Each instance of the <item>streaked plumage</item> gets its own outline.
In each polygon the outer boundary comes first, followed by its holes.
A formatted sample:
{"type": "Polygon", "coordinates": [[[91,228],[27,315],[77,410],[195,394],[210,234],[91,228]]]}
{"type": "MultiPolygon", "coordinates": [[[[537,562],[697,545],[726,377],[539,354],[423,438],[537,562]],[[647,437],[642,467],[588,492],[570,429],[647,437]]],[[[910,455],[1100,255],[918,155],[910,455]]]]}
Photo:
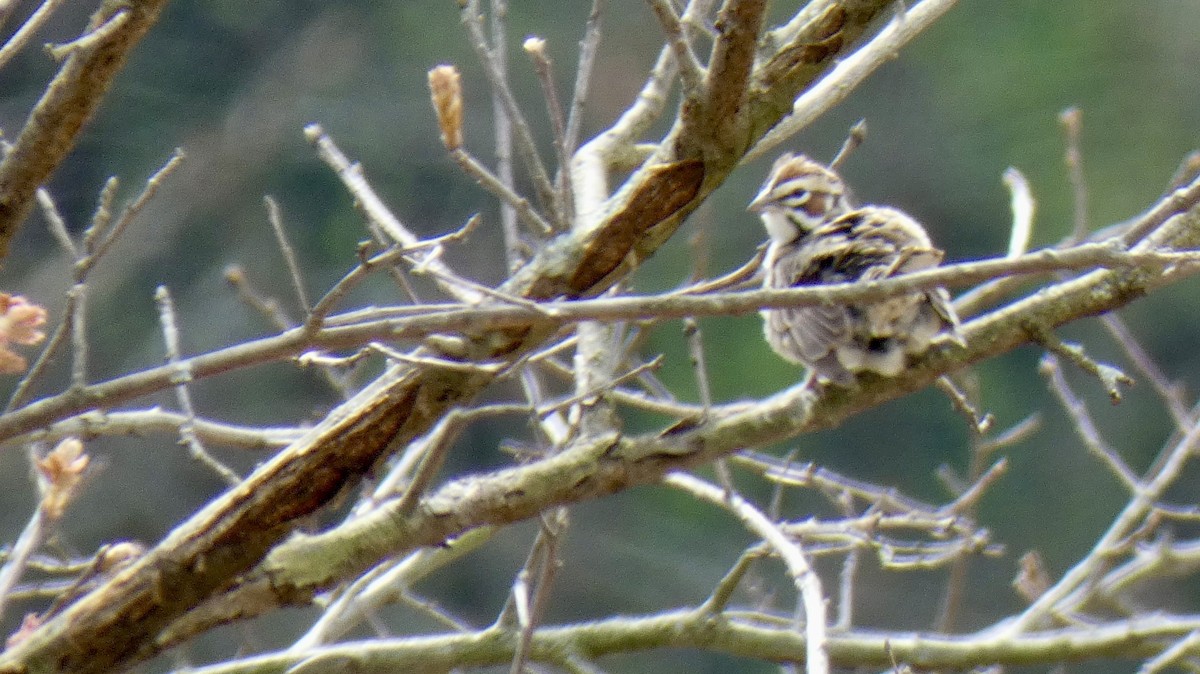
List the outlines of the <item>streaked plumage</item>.
{"type": "MultiPolygon", "coordinates": [[[[777,161],[766,183],[750,207],[761,215],[771,239],[764,261],[764,288],[779,288],[873,280],[934,267],[940,264],[944,252],[934,247],[921,225],[897,209],[873,206],[852,209],[841,180],[828,169],[804,157],[787,155],[777,161]]],[[[808,307],[763,311],[765,339],[785,359],[808,366],[818,378],[843,385],[851,383],[855,372],[870,371],[894,377],[904,369],[907,356],[922,354],[939,335],[961,343],[957,318],[943,287],[865,304],[808,307]]]]}
{"type": "Polygon", "coordinates": [[[749,206],[749,210],[759,213],[773,242],[785,243],[795,239],[799,232],[810,231],[818,226],[851,210],[850,195],[841,177],[823,165],[804,156],[787,153],[776,160],[766,181],[758,194],[749,206]]]}

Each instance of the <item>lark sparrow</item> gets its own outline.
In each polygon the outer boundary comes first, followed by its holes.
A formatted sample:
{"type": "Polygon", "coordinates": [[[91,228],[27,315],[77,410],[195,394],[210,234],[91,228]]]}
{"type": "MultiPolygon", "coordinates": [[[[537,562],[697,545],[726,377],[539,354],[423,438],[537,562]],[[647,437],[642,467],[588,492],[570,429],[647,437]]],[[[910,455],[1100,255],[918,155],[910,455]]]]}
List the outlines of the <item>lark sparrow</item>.
{"type": "MultiPolygon", "coordinates": [[[[883,279],[895,275],[931,268],[940,264],[944,253],[933,246],[923,226],[899,210],[879,206],[852,207],[844,182],[831,170],[805,156],[786,154],[776,162],[762,189],[749,206],[761,216],[771,240],[764,260],[764,288],[778,288],[883,279]]],[[[849,386],[857,372],[870,371],[886,376],[896,376],[905,368],[907,356],[923,353],[937,337],[961,343],[958,320],[944,287],[867,303],[830,306],[825,305],[763,311],[765,337],[772,348],[786,360],[806,365],[818,379],[849,386]]]]}

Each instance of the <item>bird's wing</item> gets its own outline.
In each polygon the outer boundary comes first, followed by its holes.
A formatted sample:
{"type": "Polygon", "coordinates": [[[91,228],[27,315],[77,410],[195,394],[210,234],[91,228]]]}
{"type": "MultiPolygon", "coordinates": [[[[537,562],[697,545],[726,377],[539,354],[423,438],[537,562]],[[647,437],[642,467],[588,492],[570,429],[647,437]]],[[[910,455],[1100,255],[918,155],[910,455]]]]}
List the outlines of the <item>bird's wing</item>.
{"type": "MultiPolygon", "coordinates": [[[[775,334],[786,337],[801,360],[811,363],[822,359],[838,344],[847,340],[849,331],[849,318],[845,307],[836,305],[817,305],[768,312],[769,327],[775,334]]],[[[801,244],[782,252],[770,272],[768,287],[783,288],[809,286],[838,281],[829,277],[836,266],[836,255],[824,246],[801,244]]]]}
{"type": "Polygon", "coordinates": [[[848,327],[849,322],[844,308],[839,306],[816,306],[781,310],[769,313],[767,319],[770,323],[770,327],[778,336],[785,337],[795,355],[804,363],[813,363],[819,361],[829,354],[834,347],[847,339],[848,327]]]}

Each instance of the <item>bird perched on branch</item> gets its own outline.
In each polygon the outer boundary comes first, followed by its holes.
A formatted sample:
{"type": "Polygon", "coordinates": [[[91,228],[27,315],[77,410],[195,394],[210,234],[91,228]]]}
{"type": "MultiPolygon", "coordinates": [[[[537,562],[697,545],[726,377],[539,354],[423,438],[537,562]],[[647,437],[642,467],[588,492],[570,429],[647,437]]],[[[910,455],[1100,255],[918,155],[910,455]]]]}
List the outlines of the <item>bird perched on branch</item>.
{"type": "MultiPolygon", "coordinates": [[[[748,209],[759,214],[771,239],[764,260],[764,287],[774,289],[876,280],[935,267],[941,262],[944,252],[934,247],[922,225],[897,209],[877,206],[854,207],[844,181],[831,169],[803,155],[784,154],[775,163],[770,174],[748,209]]],[[[962,343],[958,320],[946,290],[940,287],[869,302],[763,310],[765,340],[783,358],[806,366],[817,379],[845,386],[853,383],[855,373],[867,371],[894,377],[904,369],[907,357],[922,354],[937,338],[962,343]]]]}

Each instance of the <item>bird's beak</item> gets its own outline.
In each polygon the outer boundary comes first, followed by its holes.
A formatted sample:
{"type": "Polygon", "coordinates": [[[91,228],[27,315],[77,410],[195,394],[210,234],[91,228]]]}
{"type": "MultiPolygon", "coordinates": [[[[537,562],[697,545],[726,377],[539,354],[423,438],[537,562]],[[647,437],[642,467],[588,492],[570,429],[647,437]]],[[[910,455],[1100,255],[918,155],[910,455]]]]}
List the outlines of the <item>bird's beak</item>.
{"type": "Polygon", "coordinates": [[[766,190],[758,194],[750,203],[747,208],[748,211],[756,213],[761,213],[766,207],[768,202],[766,190]]]}

